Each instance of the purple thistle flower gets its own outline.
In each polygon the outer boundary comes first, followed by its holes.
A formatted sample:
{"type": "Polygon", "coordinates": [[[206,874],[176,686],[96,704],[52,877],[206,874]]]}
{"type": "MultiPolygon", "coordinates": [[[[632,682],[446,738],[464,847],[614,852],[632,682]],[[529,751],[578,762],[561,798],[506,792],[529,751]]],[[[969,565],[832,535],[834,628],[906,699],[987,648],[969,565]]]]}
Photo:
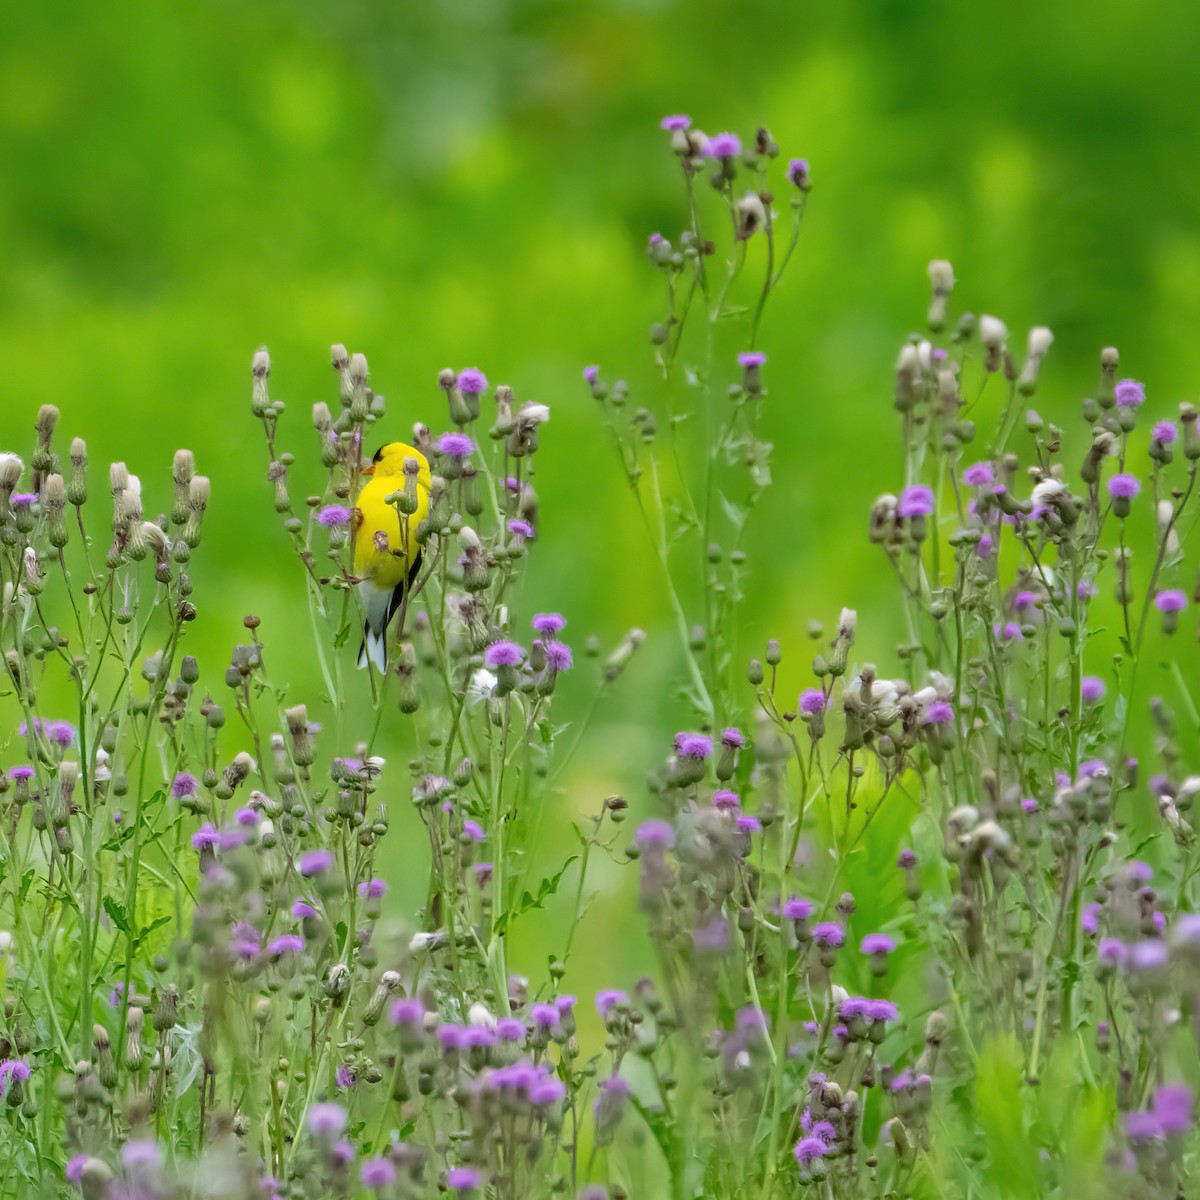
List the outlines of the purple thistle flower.
{"type": "Polygon", "coordinates": [[[519,1018],[511,1017],[504,1017],[497,1020],[496,1033],[499,1040],[510,1042],[520,1042],[524,1040],[526,1032],[524,1024],[519,1018]]]}
{"type": "Polygon", "coordinates": [[[660,123],[662,129],[671,132],[685,130],[691,127],[691,118],[686,115],[679,114],[664,116],[660,123]]]}
{"type": "Polygon", "coordinates": [[[31,1067],[21,1059],[6,1059],[0,1062],[0,1097],[4,1096],[11,1084],[23,1084],[31,1078],[31,1067]]]}
{"type": "Polygon", "coordinates": [[[1094,676],[1083,676],[1081,683],[1081,698],[1086,703],[1096,703],[1103,700],[1106,694],[1106,686],[1101,678],[1094,676]]]}
{"type": "Polygon", "coordinates": [[[573,667],[573,655],[570,647],[560,641],[554,640],[544,644],[542,648],[548,667],[557,672],[563,672],[569,670],[573,667]]]}
{"type": "Polygon", "coordinates": [[[272,940],[267,947],[268,955],[277,956],[287,953],[300,953],[305,947],[305,939],[299,934],[283,934],[272,940]]]}
{"type": "Polygon", "coordinates": [[[840,948],[844,943],[845,937],[844,932],[840,926],[833,922],[822,922],[815,926],[812,932],[814,941],[819,945],[834,948],[840,948]]]}
{"type": "Polygon", "coordinates": [[[1024,639],[1024,636],[1019,625],[1014,622],[1008,622],[1003,624],[997,623],[993,626],[993,633],[999,639],[1006,641],[1020,641],[1024,639]]]}
{"type": "Polygon", "coordinates": [[[534,1026],[547,1030],[551,1029],[558,1025],[560,1020],[560,1012],[555,1004],[547,1003],[538,1003],[531,1006],[530,1013],[530,1018],[534,1026]]]}
{"type": "Polygon", "coordinates": [[[488,385],[487,377],[477,368],[472,367],[460,371],[456,380],[456,385],[460,393],[467,395],[476,395],[485,391],[488,385]]]}
{"type": "Polygon", "coordinates": [[[1133,475],[1121,473],[1114,476],[1108,481],[1107,487],[1111,497],[1115,499],[1131,499],[1137,496],[1141,489],[1140,483],[1133,475]]]}
{"type": "Polygon", "coordinates": [[[767,356],[764,352],[740,352],[737,357],[738,365],[744,368],[751,368],[764,366],[767,360],[767,356]]]}
{"type": "Polygon", "coordinates": [[[478,1170],[468,1167],[455,1167],[446,1172],[446,1183],[449,1189],[462,1193],[468,1192],[476,1189],[482,1184],[482,1175],[478,1170]]]}
{"type": "Polygon", "coordinates": [[[79,1154],[72,1157],[68,1162],[65,1168],[65,1176],[68,1181],[74,1184],[79,1183],[83,1173],[84,1168],[88,1160],[86,1155],[79,1154]]]}
{"type": "Polygon", "coordinates": [[[953,707],[946,701],[935,701],[929,705],[924,714],[923,723],[929,725],[940,726],[952,723],[954,718],[953,707]]]}
{"type": "Polygon", "coordinates": [[[373,1190],[379,1190],[389,1186],[396,1180],[396,1169],[392,1162],[385,1158],[379,1157],[367,1160],[362,1165],[360,1171],[360,1180],[364,1187],[373,1190]]]}
{"type": "Polygon", "coordinates": [[[676,755],[681,758],[697,760],[704,760],[712,756],[713,746],[711,738],[701,734],[681,732],[676,734],[674,741],[674,747],[676,755]]]}
{"type": "Polygon", "coordinates": [[[448,432],[440,436],[437,446],[440,453],[451,458],[467,458],[475,451],[475,445],[470,437],[462,433],[448,432]]]}
{"type": "Polygon", "coordinates": [[[1037,602],[1037,596],[1033,591],[1023,590],[1015,594],[1012,603],[1013,610],[1020,613],[1027,609],[1035,607],[1037,602]]]}
{"type": "Polygon", "coordinates": [[[220,836],[217,830],[210,822],[206,822],[201,827],[191,838],[191,844],[195,850],[200,851],[213,848],[219,844],[220,836]]]}
{"type": "Polygon", "coordinates": [[[740,139],[732,133],[722,133],[710,138],[705,148],[706,157],[727,160],[738,157],[742,151],[740,139]]]}
{"type": "Polygon", "coordinates": [[[158,1167],[161,1162],[161,1152],[158,1146],[153,1140],[145,1139],[133,1139],[126,1143],[122,1149],[121,1156],[123,1165],[129,1170],[134,1171],[143,1169],[152,1170],[158,1167]]]}
{"type": "Polygon", "coordinates": [[[577,997],[570,994],[564,994],[557,997],[554,1002],[560,1013],[565,1013],[571,1011],[577,1003],[577,997]]]}
{"type": "Polygon", "coordinates": [[[390,1020],[393,1025],[423,1025],[426,1011],[424,1005],[419,999],[411,998],[402,998],[395,1001],[390,1011],[390,1020]]]}
{"type": "Polygon", "coordinates": [[[1103,905],[1097,902],[1092,902],[1085,907],[1081,916],[1081,926],[1084,932],[1090,935],[1096,934],[1099,929],[1100,920],[1103,910],[1103,905]]]}
{"type": "Polygon", "coordinates": [[[675,831],[669,822],[659,819],[651,819],[642,823],[638,828],[635,835],[635,842],[640,848],[653,847],[668,848],[674,845],[675,839],[675,831]]]}
{"type": "Polygon", "coordinates": [[[599,367],[595,365],[589,365],[583,369],[583,376],[586,382],[590,384],[594,384],[598,378],[599,374],[599,367]]]}
{"type": "Polygon", "coordinates": [[[16,492],[11,495],[11,502],[14,507],[21,508],[27,508],[36,502],[39,498],[37,493],[32,493],[16,492]]]}
{"type": "Polygon", "coordinates": [[[803,1167],[807,1167],[824,1157],[827,1153],[829,1148],[826,1142],[821,1138],[816,1136],[806,1136],[799,1141],[794,1148],[793,1153],[798,1163],[803,1167]]]}
{"type": "Polygon", "coordinates": [[[479,823],[471,819],[465,819],[463,822],[463,834],[473,843],[482,843],[485,839],[485,835],[483,830],[479,823]]]}
{"type": "Polygon", "coordinates": [[[333,865],[334,859],[333,853],[327,849],[316,849],[302,854],[297,865],[300,874],[306,878],[320,874],[333,865]]]}
{"type": "Polygon", "coordinates": [[[822,690],[814,688],[810,688],[803,691],[799,697],[799,709],[802,714],[811,715],[825,711],[829,706],[830,702],[822,690]]]}
{"type": "Polygon", "coordinates": [[[345,526],[349,524],[351,519],[351,509],[345,506],[336,504],[323,507],[318,515],[318,524],[328,528],[345,526]]]}
{"type": "Polygon", "coordinates": [[[12,767],[8,772],[8,776],[10,780],[27,780],[31,778],[35,775],[35,771],[33,767],[28,765],[20,765],[12,767]]]}
{"type": "Polygon", "coordinates": [[[379,899],[388,891],[388,884],[384,881],[375,878],[358,883],[358,894],[365,899],[379,899]]]}
{"type": "Polygon", "coordinates": [[[1115,387],[1115,396],[1116,404],[1122,408],[1138,408],[1145,402],[1145,389],[1143,384],[1138,381],[1130,379],[1126,379],[1118,382],[1115,387]]]}
{"type": "Polygon", "coordinates": [[[317,917],[318,913],[315,907],[305,899],[298,899],[293,902],[291,909],[293,917],[300,919],[317,917]]]}
{"type": "Polygon", "coordinates": [[[717,790],[712,797],[712,805],[723,812],[732,812],[740,808],[740,798],[737,793],[729,790],[717,790]]]}
{"type": "Polygon", "coordinates": [[[516,667],[522,662],[525,656],[525,652],[518,644],[507,640],[502,640],[493,643],[486,648],[484,656],[485,665],[490,669],[501,667],[516,667]]]}
{"type": "Polygon", "coordinates": [[[866,1001],[865,1016],[872,1021],[881,1023],[898,1020],[899,1012],[894,1003],[883,999],[871,999],[866,1001]]]}
{"type": "Polygon", "coordinates": [[[756,816],[750,814],[740,813],[736,818],[736,824],[738,829],[743,832],[752,833],[757,833],[762,831],[762,824],[756,816]]]}
{"type": "Polygon", "coordinates": [[[237,825],[245,827],[251,827],[256,826],[260,823],[262,819],[259,813],[252,808],[243,806],[235,810],[234,819],[237,825]]]}
{"type": "Polygon", "coordinates": [[[740,750],[746,746],[746,741],[745,737],[739,729],[731,727],[723,730],[720,740],[723,746],[727,748],[740,750]]]}
{"type": "Polygon", "coordinates": [[[795,158],[790,161],[786,170],[786,178],[796,187],[803,190],[808,186],[810,178],[810,164],[806,158],[795,158]]]}
{"type": "Polygon", "coordinates": [[[900,853],[897,860],[897,867],[904,870],[909,870],[917,866],[918,860],[914,852],[910,849],[903,849],[900,853]]]}
{"type": "Polygon", "coordinates": [[[1156,972],[1168,966],[1168,949],[1164,941],[1153,939],[1148,939],[1136,943],[1129,947],[1128,963],[1133,972],[1156,972]]]}
{"type": "Polygon", "coordinates": [[[906,518],[931,515],[934,511],[934,495],[932,489],[925,485],[914,485],[905,488],[902,492],[898,503],[897,512],[900,517],[906,518]]]}
{"type": "Polygon", "coordinates": [[[867,1007],[870,1002],[867,998],[853,997],[847,997],[841,1001],[838,1007],[838,1015],[844,1021],[851,1021],[857,1018],[865,1018],[867,1014],[867,1007]]]}
{"type": "Polygon", "coordinates": [[[332,1139],[340,1135],[346,1127],[348,1119],[347,1110],[338,1104],[325,1102],[314,1104],[310,1110],[308,1118],[308,1126],[311,1133],[318,1137],[332,1139]]]}
{"type": "Polygon", "coordinates": [[[1153,440],[1163,446],[1173,444],[1177,439],[1177,427],[1174,422],[1167,420],[1156,422],[1152,429],[1152,436],[1153,440]]]}
{"type": "Polygon", "coordinates": [[[1141,1142],[1158,1139],[1163,1136],[1163,1129],[1156,1115],[1151,1112],[1134,1111],[1125,1113],[1124,1119],[1126,1136],[1133,1142],[1141,1142]]]}
{"type": "Polygon", "coordinates": [[[693,946],[695,950],[702,952],[723,953],[728,950],[730,941],[729,928],[727,919],[718,916],[693,930],[693,946]]]}
{"type": "Polygon", "coordinates": [[[515,536],[526,538],[531,537],[533,532],[532,525],[528,522],[521,519],[513,519],[508,522],[507,527],[508,531],[515,536]]]}
{"type": "Polygon", "coordinates": [[[993,465],[989,462],[981,461],[968,466],[962,473],[962,481],[969,486],[980,487],[992,485],[995,480],[993,465]]]}
{"type": "Polygon", "coordinates": [[[878,933],[867,934],[862,940],[861,952],[868,955],[885,955],[895,951],[895,941],[887,935],[878,933]]]}
{"type": "Polygon", "coordinates": [[[596,1008],[602,1019],[607,1019],[614,1009],[629,1004],[629,997],[627,993],[618,989],[605,989],[597,992],[595,999],[596,1008]]]}
{"type": "Polygon", "coordinates": [[[354,1086],[356,1081],[354,1072],[352,1067],[344,1065],[338,1067],[335,1072],[335,1078],[336,1086],[343,1089],[347,1089],[354,1086]]]}
{"type": "Polygon", "coordinates": [[[1187,597],[1183,591],[1176,589],[1165,589],[1157,593],[1154,599],[1155,608],[1161,613],[1175,613],[1184,609],[1187,605],[1187,597]]]}
{"type": "Polygon", "coordinates": [[[1191,1126],[1193,1100],[1191,1090],[1184,1084],[1167,1084],[1159,1087],[1155,1092],[1152,1111],[1165,1133],[1186,1133],[1191,1126]]]}
{"type": "Polygon", "coordinates": [[[437,1028],[436,1035],[445,1050],[466,1048],[466,1035],[467,1031],[465,1027],[456,1023],[448,1022],[442,1024],[437,1028]]]}
{"type": "Polygon", "coordinates": [[[555,613],[537,613],[532,619],[531,624],[534,631],[544,636],[556,634],[564,629],[567,622],[561,614],[555,613]]]}

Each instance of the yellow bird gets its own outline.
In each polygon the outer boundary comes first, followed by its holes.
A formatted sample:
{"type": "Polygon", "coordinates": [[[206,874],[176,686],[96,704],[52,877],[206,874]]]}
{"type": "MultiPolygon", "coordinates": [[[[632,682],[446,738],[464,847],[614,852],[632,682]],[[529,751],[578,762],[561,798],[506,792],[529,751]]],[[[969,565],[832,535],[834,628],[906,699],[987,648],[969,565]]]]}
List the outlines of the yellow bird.
{"type": "Polygon", "coordinates": [[[356,506],[358,522],[354,538],[353,568],[364,610],[364,637],[357,661],[360,668],[371,662],[381,671],[387,671],[386,630],[417,574],[421,561],[421,548],[415,537],[420,523],[428,517],[431,476],[428,461],[417,449],[401,442],[386,444],[374,455],[373,464],[362,472],[370,478],[359,493],[356,506]],[[415,510],[405,515],[388,499],[397,492],[415,492],[415,510]]]}

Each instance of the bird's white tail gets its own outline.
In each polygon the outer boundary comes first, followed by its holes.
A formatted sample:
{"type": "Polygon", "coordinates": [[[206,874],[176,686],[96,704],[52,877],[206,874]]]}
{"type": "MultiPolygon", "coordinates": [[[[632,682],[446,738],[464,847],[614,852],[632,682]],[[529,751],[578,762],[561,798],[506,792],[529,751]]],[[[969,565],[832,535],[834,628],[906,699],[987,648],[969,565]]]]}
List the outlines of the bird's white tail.
{"type": "Polygon", "coordinates": [[[392,593],[376,587],[369,580],[359,584],[359,593],[363,601],[365,619],[364,624],[364,638],[358,659],[358,667],[363,670],[370,661],[380,672],[387,673],[386,634],[392,593]]]}

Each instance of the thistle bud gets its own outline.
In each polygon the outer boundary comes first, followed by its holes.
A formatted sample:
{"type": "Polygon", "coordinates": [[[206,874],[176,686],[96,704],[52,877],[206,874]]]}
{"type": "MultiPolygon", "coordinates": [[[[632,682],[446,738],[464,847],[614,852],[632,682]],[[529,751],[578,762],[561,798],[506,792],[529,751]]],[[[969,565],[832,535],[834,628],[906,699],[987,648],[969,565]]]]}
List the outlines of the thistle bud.
{"type": "Polygon", "coordinates": [[[40,595],[44,587],[45,576],[38,561],[37,553],[32,546],[26,546],[22,556],[22,575],[26,589],[31,595],[36,596],[40,595]]]}
{"type": "Polygon", "coordinates": [[[990,373],[999,370],[1002,364],[1008,330],[1004,322],[994,316],[982,315],[979,320],[979,334],[980,340],[985,349],[984,368],[990,373]]]}
{"type": "Polygon", "coordinates": [[[1105,410],[1111,409],[1115,403],[1115,394],[1116,376],[1119,365],[1119,353],[1116,347],[1109,347],[1102,350],[1101,355],[1101,378],[1096,399],[1101,408],[1105,410]]]}
{"type": "Polygon", "coordinates": [[[633,655],[640,647],[647,636],[644,630],[635,627],[628,632],[605,662],[605,681],[609,683],[614,682],[623,672],[633,655]]]}
{"type": "Polygon", "coordinates": [[[47,519],[48,537],[51,545],[60,549],[66,545],[69,537],[64,515],[66,500],[66,488],[62,475],[54,473],[47,476],[44,482],[41,497],[42,510],[47,519]]]}
{"type": "Polygon", "coordinates": [[[144,1010],[139,1007],[129,1007],[126,1022],[126,1041],[124,1061],[127,1070],[134,1072],[141,1070],[143,1055],[142,1037],[144,1025],[144,1010]]]}
{"type": "Polygon", "coordinates": [[[187,519],[183,534],[183,540],[191,548],[195,548],[200,543],[202,521],[210,498],[211,490],[209,479],[204,476],[196,476],[191,481],[189,487],[188,512],[187,519]]]}
{"type": "Polygon", "coordinates": [[[189,509],[189,488],[194,475],[194,456],[190,450],[182,449],[175,452],[173,467],[174,496],[170,522],[175,525],[185,524],[189,509]]]}
{"type": "Polygon", "coordinates": [[[267,381],[270,371],[270,359],[266,348],[261,348],[254,354],[252,362],[252,412],[255,417],[262,418],[266,416],[270,407],[267,381]]]}
{"type": "MultiPolygon", "coordinates": [[[[364,354],[356,353],[351,356],[347,372],[350,387],[349,404],[351,422],[358,423],[365,421],[369,411],[369,402],[367,394],[368,363],[364,354]]],[[[343,394],[343,403],[347,399],[343,394]]]]}
{"type": "Polygon", "coordinates": [[[1053,341],[1053,335],[1050,329],[1044,326],[1033,327],[1029,334],[1027,356],[1017,383],[1018,389],[1022,395],[1031,396],[1036,389],[1041,364],[1053,341]]]}
{"type": "Polygon", "coordinates": [[[1185,457],[1190,461],[1200,460],[1200,432],[1197,428],[1197,420],[1200,414],[1194,406],[1187,402],[1180,404],[1180,417],[1182,428],[1183,452],[1185,457]]]}
{"type": "Polygon", "coordinates": [[[401,981],[399,973],[392,971],[386,971],[382,976],[371,998],[365,1007],[362,1016],[363,1025],[372,1026],[377,1025],[388,997],[394,994],[399,988],[401,981]]]}
{"type": "Polygon", "coordinates": [[[166,984],[159,993],[152,1017],[152,1024],[155,1031],[161,1034],[173,1028],[178,1022],[178,1011],[179,997],[177,987],[173,984],[166,984]]]}
{"type": "Polygon", "coordinates": [[[40,491],[40,476],[53,468],[53,457],[51,453],[51,441],[54,429],[60,414],[58,408],[51,404],[45,404],[40,407],[36,424],[37,446],[32,457],[31,464],[35,472],[34,491],[40,491]]]}
{"type": "Polygon", "coordinates": [[[70,481],[67,490],[67,498],[71,504],[78,508],[86,502],[87,496],[86,471],[87,454],[86,443],[82,438],[74,438],[71,444],[70,459],[72,468],[70,481]]]}
{"type": "Polygon", "coordinates": [[[920,373],[920,355],[917,347],[910,343],[902,348],[897,362],[894,406],[900,412],[910,412],[918,399],[917,386],[920,373]]]}
{"type": "Polygon", "coordinates": [[[287,465],[278,459],[270,463],[267,474],[267,481],[274,485],[274,505],[276,513],[285,513],[290,511],[291,507],[287,484],[287,465]]]}
{"type": "Polygon", "coordinates": [[[932,260],[927,267],[932,293],[927,317],[927,323],[930,329],[935,332],[941,331],[945,325],[948,297],[954,286],[955,282],[952,264],[946,260],[932,260]]]}
{"type": "Polygon", "coordinates": [[[416,654],[412,643],[406,641],[401,644],[396,670],[398,681],[398,705],[401,713],[412,714],[420,708],[420,698],[415,679],[416,667],[416,654]]]}
{"type": "Polygon", "coordinates": [[[118,1075],[115,1058],[112,1052],[110,1037],[105,1027],[96,1023],[93,1027],[93,1037],[96,1050],[98,1078],[103,1086],[110,1089],[116,1086],[118,1075]]]}
{"type": "Polygon", "coordinates": [[[306,706],[302,704],[285,709],[284,715],[292,741],[292,758],[297,765],[304,766],[311,765],[315,759],[315,749],[310,733],[310,728],[306,706]]]}
{"type": "Polygon", "coordinates": [[[748,192],[736,203],[737,223],[735,240],[742,241],[747,240],[767,224],[767,212],[764,202],[764,197],[754,192],[748,192]]]}
{"type": "Polygon", "coordinates": [[[830,656],[828,665],[829,673],[836,677],[844,674],[848,663],[849,650],[854,643],[857,615],[855,610],[843,609],[839,621],[839,631],[830,656]]]}

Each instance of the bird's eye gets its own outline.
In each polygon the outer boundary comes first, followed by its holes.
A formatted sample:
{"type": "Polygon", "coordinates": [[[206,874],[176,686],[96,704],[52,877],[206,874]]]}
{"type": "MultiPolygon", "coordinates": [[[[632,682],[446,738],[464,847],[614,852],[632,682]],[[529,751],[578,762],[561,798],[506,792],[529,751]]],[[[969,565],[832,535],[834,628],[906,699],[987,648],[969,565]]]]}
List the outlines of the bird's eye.
{"type": "Polygon", "coordinates": [[[372,461],[377,464],[382,460],[384,453],[384,448],[380,447],[374,454],[372,461]]]}

